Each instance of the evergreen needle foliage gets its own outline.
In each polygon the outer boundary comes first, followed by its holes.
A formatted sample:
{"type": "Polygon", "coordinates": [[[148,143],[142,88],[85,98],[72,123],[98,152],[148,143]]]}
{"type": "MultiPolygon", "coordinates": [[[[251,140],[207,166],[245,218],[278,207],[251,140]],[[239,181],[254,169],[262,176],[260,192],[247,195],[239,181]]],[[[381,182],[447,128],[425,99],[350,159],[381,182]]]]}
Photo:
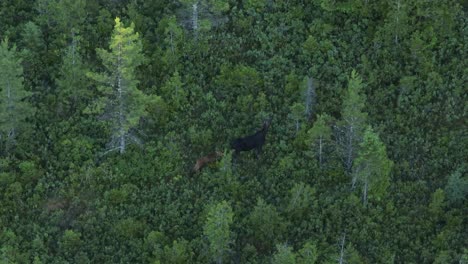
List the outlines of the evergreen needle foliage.
{"type": "Polygon", "coordinates": [[[260,0],[161,0],[155,1],[133,0],[105,1],[83,0],[1,0],[0,13],[0,263],[253,263],[340,263],[468,263],[467,93],[468,59],[466,5],[463,1],[345,0],[282,1],[260,0]],[[269,124],[265,138],[253,136],[264,124],[269,124]],[[231,148],[246,150],[237,155],[231,148]]]}

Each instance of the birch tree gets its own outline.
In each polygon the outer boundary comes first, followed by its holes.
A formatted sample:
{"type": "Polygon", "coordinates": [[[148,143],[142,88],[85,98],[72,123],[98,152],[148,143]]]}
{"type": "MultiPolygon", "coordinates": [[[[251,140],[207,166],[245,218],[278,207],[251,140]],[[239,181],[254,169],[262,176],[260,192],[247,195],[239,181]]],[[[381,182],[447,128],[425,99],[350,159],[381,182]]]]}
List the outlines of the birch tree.
{"type": "Polygon", "coordinates": [[[0,43],[0,139],[6,138],[7,147],[14,142],[17,135],[25,123],[25,119],[32,113],[32,107],[25,99],[31,94],[25,90],[23,84],[23,69],[21,65],[21,60],[17,53],[15,44],[12,48],[9,48],[9,42],[7,38],[0,43]]]}
{"type": "Polygon", "coordinates": [[[111,50],[97,49],[97,54],[102,60],[106,71],[102,73],[88,73],[88,76],[99,83],[98,88],[102,95],[92,106],[88,108],[88,112],[100,113],[102,118],[110,123],[111,129],[111,138],[108,151],[118,150],[121,154],[125,152],[129,140],[139,143],[138,139],[131,130],[135,128],[139,122],[140,118],[147,115],[146,107],[153,98],[145,94],[137,88],[139,82],[135,76],[136,68],[142,64],[144,60],[144,56],[142,53],[142,43],[139,37],[139,34],[134,32],[134,24],[132,23],[129,27],[125,27],[121,22],[119,18],[115,18],[115,25],[109,48],[111,50]]]}

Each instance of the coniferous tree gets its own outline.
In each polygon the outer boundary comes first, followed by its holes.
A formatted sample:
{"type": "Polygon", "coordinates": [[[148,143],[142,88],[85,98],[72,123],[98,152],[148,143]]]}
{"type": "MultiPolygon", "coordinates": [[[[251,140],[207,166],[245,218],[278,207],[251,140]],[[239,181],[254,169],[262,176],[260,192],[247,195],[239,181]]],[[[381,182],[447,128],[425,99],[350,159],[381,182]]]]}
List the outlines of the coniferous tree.
{"type": "Polygon", "coordinates": [[[382,197],[390,183],[389,180],[390,173],[392,166],[392,162],[388,159],[385,146],[381,141],[377,134],[373,131],[371,127],[368,127],[365,131],[358,156],[355,161],[353,174],[357,181],[362,187],[362,199],[365,206],[367,203],[369,190],[372,189],[373,196],[378,199],[382,197]]]}
{"type": "Polygon", "coordinates": [[[97,100],[90,110],[92,112],[102,113],[104,118],[110,121],[111,127],[111,140],[109,144],[109,151],[115,150],[119,150],[120,153],[124,153],[129,140],[139,143],[138,138],[130,130],[136,127],[141,117],[143,117],[147,114],[146,107],[153,98],[145,94],[137,88],[139,82],[135,77],[135,72],[136,68],[144,63],[144,56],[142,53],[142,44],[138,33],[134,33],[134,27],[133,23],[128,27],[124,27],[119,18],[116,18],[114,30],[109,47],[110,51],[102,49],[97,49],[97,53],[103,62],[106,72],[102,73],[89,73],[88,76],[99,83],[98,89],[102,93],[102,97],[97,100]]]}
{"type": "Polygon", "coordinates": [[[303,118],[304,120],[304,114],[305,108],[303,104],[299,103],[294,103],[291,107],[290,111],[291,111],[290,115],[293,120],[294,120],[295,126],[295,131],[297,134],[300,128],[300,122],[303,118]]]}
{"type": "Polygon", "coordinates": [[[17,54],[15,45],[11,48],[9,48],[9,42],[7,38],[0,43],[0,126],[0,136],[2,140],[6,140],[7,145],[14,143],[16,137],[20,130],[24,127],[26,118],[32,114],[32,107],[25,99],[31,94],[25,90],[23,84],[23,69],[21,65],[21,60],[17,54]]]}
{"type": "Polygon", "coordinates": [[[313,264],[317,262],[318,254],[317,246],[310,242],[306,242],[303,247],[299,250],[297,258],[297,263],[300,264],[313,264]]]}
{"type": "Polygon", "coordinates": [[[311,145],[311,150],[317,158],[319,163],[319,166],[322,167],[325,157],[325,151],[327,144],[329,144],[331,140],[331,134],[332,132],[330,127],[326,123],[330,117],[325,114],[318,116],[312,128],[308,130],[307,137],[308,135],[307,142],[310,147],[311,145]]]}
{"type": "Polygon", "coordinates": [[[286,245],[282,244],[283,245],[277,245],[277,251],[273,256],[272,263],[275,264],[295,264],[296,262],[295,255],[293,251],[292,253],[292,248],[286,245]]]}
{"type": "Polygon", "coordinates": [[[447,183],[445,187],[445,192],[447,196],[449,203],[453,204],[464,201],[467,199],[468,189],[468,178],[462,174],[462,173],[464,169],[463,167],[458,169],[449,176],[448,179],[447,183]]]}
{"type": "MultiPolygon", "coordinates": [[[[358,153],[359,145],[362,140],[363,131],[364,131],[367,118],[367,114],[363,110],[365,102],[365,97],[361,91],[363,86],[362,79],[357,72],[353,70],[349,79],[348,88],[345,95],[342,107],[342,119],[339,125],[338,132],[339,133],[337,137],[339,146],[345,169],[348,174],[351,174],[354,161],[358,153]]],[[[352,181],[352,185],[354,189],[356,178],[353,176],[352,181]]]]}
{"type": "Polygon", "coordinates": [[[66,115],[73,114],[75,111],[84,109],[82,105],[86,100],[90,98],[90,91],[88,88],[88,81],[86,77],[86,70],[80,54],[80,43],[79,45],[80,36],[74,35],[69,46],[65,51],[59,77],[56,81],[58,88],[59,106],[57,111],[61,112],[66,115]]]}

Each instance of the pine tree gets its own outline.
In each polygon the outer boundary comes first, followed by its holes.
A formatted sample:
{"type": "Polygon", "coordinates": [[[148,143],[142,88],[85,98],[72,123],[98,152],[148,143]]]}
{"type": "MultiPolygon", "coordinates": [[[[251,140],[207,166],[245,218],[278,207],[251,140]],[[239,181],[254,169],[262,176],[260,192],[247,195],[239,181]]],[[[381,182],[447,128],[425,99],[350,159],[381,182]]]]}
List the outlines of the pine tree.
{"type": "Polygon", "coordinates": [[[98,88],[102,95],[89,110],[93,112],[101,113],[105,119],[109,120],[111,124],[112,134],[109,151],[115,150],[119,150],[120,153],[124,153],[126,148],[128,139],[132,140],[138,143],[139,141],[135,135],[131,133],[131,129],[136,127],[141,117],[147,116],[146,106],[151,102],[152,97],[144,94],[136,87],[140,81],[136,80],[135,73],[137,67],[143,64],[144,58],[142,51],[142,44],[138,33],[134,33],[134,26],[133,22],[129,27],[124,27],[119,18],[116,17],[114,31],[111,40],[110,47],[110,51],[102,49],[97,49],[97,53],[103,62],[106,72],[102,73],[88,73],[88,76],[100,84],[98,88]]]}
{"type": "Polygon", "coordinates": [[[26,118],[32,114],[32,107],[25,99],[31,94],[25,90],[23,84],[23,69],[21,65],[21,60],[17,54],[15,44],[10,50],[8,40],[7,38],[1,42],[0,49],[0,139],[5,137],[7,145],[14,142],[19,131],[24,127],[26,118]]]}
{"type": "Polygon", "coordinates": [[[392,166],[392,162],[388,159],[385,146],[381,141],[377,134],[373,131],[371,127],[369,127],[365,130],[362,143],[360,145],[360,151],[358,156],[355,161],[354,168],[354,176],[359,184],[362,185],[362,199],[365,206],[367,204],[369,189],[373,189],[374,196],[378,199],[384,194],[389,184],[389,177],[392,166]]]}
{"type": "Polygon", "coordinates": [[[448,178],[447,184],[446,184],[445,188],[445,192],[447,196],[448,202],[453,205],[454,204],[465,201],[467,199],[468,189],[468,177],[463,172],[465,168],[461,167],[451,174],[448,178]]]}

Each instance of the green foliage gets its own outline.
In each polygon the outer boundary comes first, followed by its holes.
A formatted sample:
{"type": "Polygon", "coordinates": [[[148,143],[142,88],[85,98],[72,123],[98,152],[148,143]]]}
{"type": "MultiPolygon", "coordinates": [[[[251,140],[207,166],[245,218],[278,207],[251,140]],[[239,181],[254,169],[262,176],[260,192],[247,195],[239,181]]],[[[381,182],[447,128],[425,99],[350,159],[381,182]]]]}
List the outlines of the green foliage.
{"type": "Polygon", "coordinates": [[[57,111],[62,114],[69,115],[84,109],[84,102],[88,101],[91,96],[90,91],[86,88],[89,84],[86,75],[87,70],[86,69],[79,52],[80,50],[79,43],[80,45],[80,36],[73,36],[72,41],[68,48],[65,51],[59,77],[56,81],[58,88],[58,97],[62,99],[59,103],[57,111]]]}
{"type": "Polygon", "coordinates": [[[286,245],[277,245],[277,251],[273,256],[272,263],[275,264],[296,264],[295,255],[292,251],[291,247],[290,247],[286,245]]]}
{"type": "Polygon", "coordinates": [[[290,109],[291,114],[290,114],[292,119],[295,121],[295,129],[296,133],[299,131],[300,127],[300,121],[304,119],[304,115],[305,109],[304,105],[300,103],[294,103],[291,107],[291,111],[290,109]]]}
{"type": "Polygon", "coordinates": [[[81,246],[83,242],[82,240],[81,242],[81,234],[76,232],[72,230],[66,230],[63,235],[61,240],[59,243],[61,251],[63,251],[66,256],[72,256],[78,251],[81,246]]]}
{"type": "Polygon", "coordinates": [[[317,262],[318,256],[317,246],[311,242],[307,242],[298,252],[297,261],[298,264],[313,264],[317,262]]]}
{"type": "Polygon", "coordinates": [[[326,155],[327,149],[331,143],[331,139],[332,131],[330,127],[327,123],[330,118],[328,115],[324,114],[322,115],[318,115],[316,120],[312,128],[308,130],[307,134],[306,143],[310,149],[309,153],[312,153],[313,157],[314,155],[318,161],[320,166],[322,166],[326,159],[326,155]]]}
{"type": "Polygon", "coordinates": [[[390,184],[390,173],[393,165],[392,161],[388,159],[385,146],[381,141],[377,134],[373,131],[371,127],[368,127],[364,133],[363,140],[360,146],[360,150],[359,155],[355,161],[354,168],[355,168],[354,177],[356,177],[357,181],[362,187],[363,199],[363,203],[367,205],[367,199],[369,191],[376,200],[380,200],[385,194],[387,189],[390,184]]]}
{"type": "Polygon", "coordinates": [[[466,203],[467,187],[466,171],[467,55],[466,43],[466,5],[456,1],[351,0],[287,1],[165,0],[161,1],[7,0],[0,4],[0,68],[0,263],[340,263],[443,263],[467,263],[466,203]],[[233,139],[254,134],[268,117],[273,117],[260,157],[245,151],[234,161],[230,143],[233,139]],[[190,173],[197,160],[215,151],[225,152],[223,157],[209,162],[200,173],[190,173]],[[17,93],[14,113],[5,108],[5,85],[8,81],[17,93]],[[6,138],[13,123],[17,133],[13,139],[6,138]]]}
{"type": "Polygon", "coordinates": [[[250,214],[248,218],[248,222],[249,228],[252,232],[251,236],[252,244],[256,247],[258,252],[265,253],[271,253],[273,250],[275,245],[281,240],[284,233],[286,229],[285,223],[283,219],[277,211],[275,207],[266,203],[263,199],[257,199],[257,203],[253,210],[250,214]]]}
{"type": "Polygon", "coordinates": [[[432,200],[430,204],[429,205],[429,210],[433,216],[440,216],[443,210],[442,209],[442,208],[444,204],[445,195],[443,190],[441,189],[437,189],[432,196],[432,200]]]}
{"type": "Polygon", "coordinates": [[[296,183],[290,191],[289,202],[287,208],[287,212],[294,215],[298,214],[301,218],[310,211],[310,209],[316,206],[316,201],[314,201],[314,197],[316,191],[307,184],[302,183],[296,183]]]}
{"type": "Polygon", "coordinates": [[[230,227],[233,221],[233,215],[232,209],[226,201],[223,201],[208,208],[208,215],[205,223],[204,230],[204,234],[207,238],[209,242],[210,246],[210,250],[213,261],[217,263],[222,263],[224,258],[226,257],[231,243],[231,234],[230,227]]]}
{"type": "Polygon", "coordinates": [[[127,138],[135,141],[135,137],[129,134],[130,130],[138,124],[141,117],[147,115],[146,108],[153,98],[145,94],[137,88],[138,82],[135,78],[135,69],[144,62],[144,56],[142,53],[142,44],[138,33],[134,33],[134,24],[131,24],[129,28],[124,27],[119,18],[116,17],[114,30],[109,47],[111,52],[101,49],[97,49],[97,52],[108,72],[102,74],[94,73],[89,73],[88,76],[100,84],[98,89],[102,96],[95,102],[94,107],[89,111],[104,114],[105,111],[110,115],[110,119],[113,130],[111,144],[111,149],[118,149],[121,154],[125,151],[127,138]]]}
{"type": "Polygon", "coordinates": [[[362,93],[363,86],[362,79],[354,69],[348,81],[348,88],[346,91],[343,101],[341,113],[340,130],[340,134],[338,138],[342,157],[346,171],[350,174],[353,164],[358,152],[358,147],[362,140],[363,135],[367,118],[367,113],[363,112],[365,105],[365,97],[362,93]]]}
{"type": "Polygon", "coordinates": [[[1,140],[11,145],[14,142],[17,135],[26,125],[25,119],[32,115],[33,108],[31,106],[26,100],[31,94],[24,89],[23,82],[23,69],[21,65],[21,60],[16,51],[16,46],[10,48],[8,39],[4,39],[1,43],[0,48],[0,130],[1,140]]]}
{"type": "Polygon", "coordinates": [[[462,175],[463,169],[462,167],[451,174],[448,178],[447,185],[446,183],[445,189],[445,193],[449,202],[454,203],[466,201],[468,193],[468,179],[465,174],[464,178],[462,175]]]}

